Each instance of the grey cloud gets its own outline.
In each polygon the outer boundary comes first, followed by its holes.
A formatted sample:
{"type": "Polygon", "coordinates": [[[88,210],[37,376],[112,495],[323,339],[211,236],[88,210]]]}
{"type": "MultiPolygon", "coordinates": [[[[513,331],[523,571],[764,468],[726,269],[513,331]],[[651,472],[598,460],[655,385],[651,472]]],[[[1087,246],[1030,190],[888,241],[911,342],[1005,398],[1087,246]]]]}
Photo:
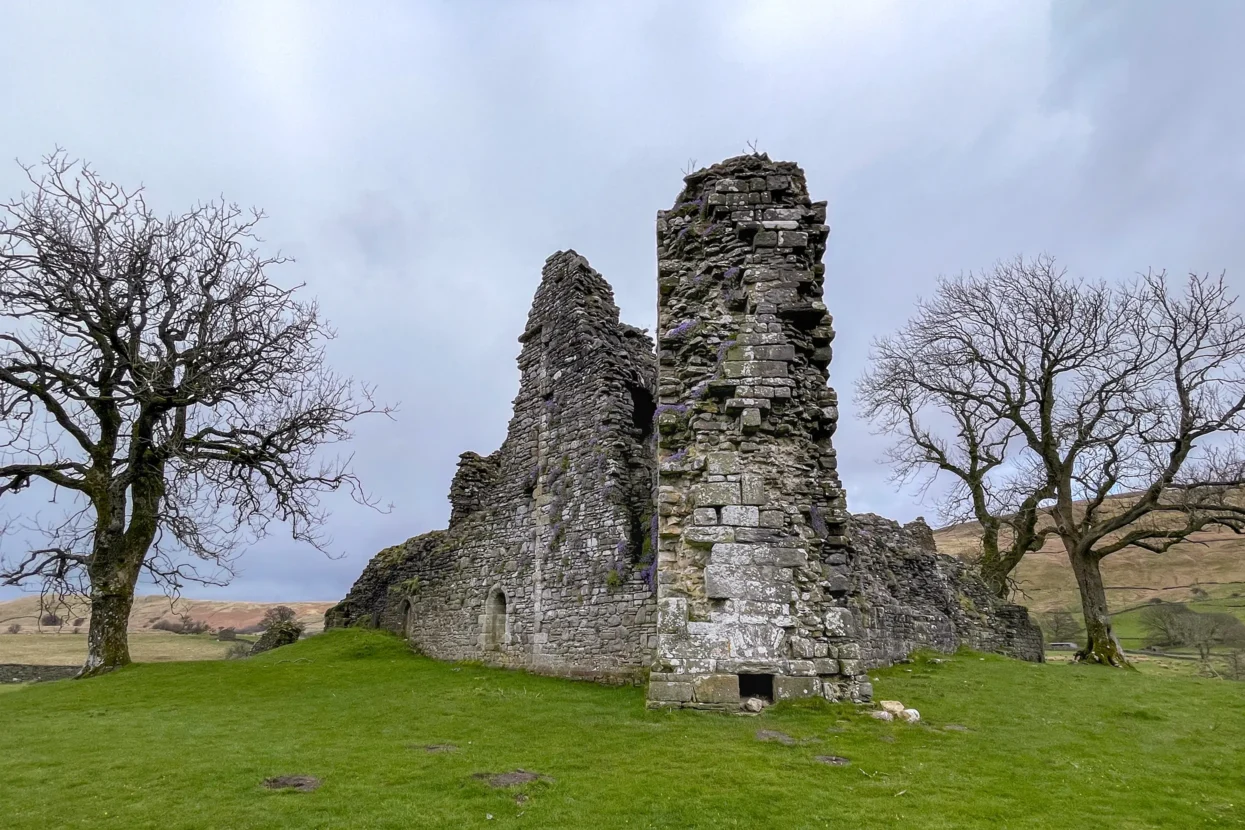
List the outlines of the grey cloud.
{"type": "MultiPolygon", "coordinates": [[[[19,6],[1,34],[0,109],[6,116],[6,155],[32,159],[59,142],[119,180],[144,182],[168,210],[217,194],[268,210],[266,239],[298,260],[273,274],[284,282],[305,281],[341,334],[329,350],[335,365],[403,404],[394,420],[366,424],[349,450],[373,491],[396,508],[382,516],[337,499],[331,529],[344,558],[331,561],[274,536],[242,558],[240,579],[219,594],[252,598],[337,598],[375,550],[446,522],[448,483],[460,451],[490,451],[501,442],[517,382],[517,341],[546,255],[574,247],[612,282],[626,321],[651,328],[655,314],[654,212],[673,203],[688,158],[707,164],[740,152],[751,138],[772,156],[801,162],[816,196],[830,201],[827,298],[839,331],[831,377],[846,405],[837,441],[850,507],[906,519],[933,509],[892,488],[878,460],[886,443],[855,418],[850,395],[873,335],[897,326],[940,274],[987,267],[998,258],[1047,250],[1086,276],[1122,277],[1150,266],[1241,273],[1243,250],[1235,219],[1245,185],[1240,145],[1245,81],[1232,63],[1244,16],[1236,3],[949,4],[800,2],[464,3],[244,3],[173,8],[152,1],[108,10],[87,2],[19,6]]],[[[17,189],[16,167],[0,165],[0,193],[17,189]]]]}

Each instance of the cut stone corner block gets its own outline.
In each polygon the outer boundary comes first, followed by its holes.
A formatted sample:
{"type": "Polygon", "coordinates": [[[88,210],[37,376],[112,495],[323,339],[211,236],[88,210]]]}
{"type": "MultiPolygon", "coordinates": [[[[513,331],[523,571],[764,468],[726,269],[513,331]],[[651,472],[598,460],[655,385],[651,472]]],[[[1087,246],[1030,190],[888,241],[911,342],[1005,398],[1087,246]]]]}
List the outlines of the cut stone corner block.
{"type": "Polygon", "coordinates": [[[837,675],[831,676],[801,676],[759,672],[721,673],[656,674],[649,682],[646,706],[651,709],[666,708],[688,708],[731,712],[743,710],[747,701],[758,698],[769,705],[783,701],[822,697],[833,702],[868,703],[872,696],[872,687],[867,678],[837,675]]]}

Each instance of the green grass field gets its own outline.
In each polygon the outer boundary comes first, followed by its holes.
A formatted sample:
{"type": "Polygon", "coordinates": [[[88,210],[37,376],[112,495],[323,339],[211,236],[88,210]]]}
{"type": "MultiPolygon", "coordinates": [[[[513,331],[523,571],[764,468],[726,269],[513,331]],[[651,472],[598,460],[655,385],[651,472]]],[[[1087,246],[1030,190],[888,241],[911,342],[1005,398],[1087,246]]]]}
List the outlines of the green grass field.
{"type": "Polygon", "coordinates": [[[349,630],[332,632],[246,661],[137,665],[102,679],[38,684],[3,693],[0,702],[0,814],[4,828],[439,828],[523,826],[535,828],[1074,828],[1245,827],[1245,683],[1162,677],[1083,666],[1030,664],[968,654],[900,666],[877,673],[876,694],[920,708],[924,721],[916,726],[878,723],[849,705],[780,705],[757,717],[644,710],[642,692],[429,660],[411,655],[401,641],[383,633],[349,630]],[[268,791],[261,780],[285,774],[317,775],[324,784],[315,792],[268,791]],[[496,790],[474,774],[532,770],[549,779],[496,790]],[[798,740],[793,746],[755,738],[759,729],[782,731],[798,740]],[[825,766],[816,755],[846,756],[849,766],[825,766]],[[454,744],[457,751],[430,753],[425,745],[454,744]]]}

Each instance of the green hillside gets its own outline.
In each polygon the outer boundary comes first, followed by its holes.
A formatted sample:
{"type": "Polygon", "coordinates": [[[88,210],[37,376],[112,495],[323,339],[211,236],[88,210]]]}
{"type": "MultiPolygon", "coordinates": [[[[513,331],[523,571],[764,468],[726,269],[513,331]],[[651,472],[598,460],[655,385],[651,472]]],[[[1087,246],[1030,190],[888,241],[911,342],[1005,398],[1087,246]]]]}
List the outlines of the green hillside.
{"type": "MultiPolygon", "coordinates": [[[[1202,598],[1230,600],[1245,604],[1245,537],[1224,529],[1212,529],[1195,534],[1161,555],[1137,548],[1127,548],[1104,559],[1102,563],[1103,576],[1112,609],[1125,609],[1153,599],[1182,602],[1202,598]]],[[[1019,590],[1017,600],[1038,612],[1060,609],[1079,609],[1079,595],[1066,555],[1058,539],[1051,537],[1041,551],[1026,556],[1014,574],[1019,590]]],[[[973,521],[934,530],[939,551],[971,560],[979,551],[980,526],[973,521]]],[[[1127,505],[1128,496],[1121,496],[1108,501],[1108,507],[1127,505]]]]}

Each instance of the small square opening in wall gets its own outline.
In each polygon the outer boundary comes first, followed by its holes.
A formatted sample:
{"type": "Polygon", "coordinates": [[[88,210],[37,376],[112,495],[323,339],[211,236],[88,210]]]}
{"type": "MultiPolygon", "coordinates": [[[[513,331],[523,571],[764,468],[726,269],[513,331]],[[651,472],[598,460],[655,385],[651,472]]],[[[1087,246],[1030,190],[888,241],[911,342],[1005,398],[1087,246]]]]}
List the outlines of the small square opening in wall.
{"type": "Polygon", "coordinates": [[[774,698],[774,674],[739,674],[739,690],[741,700],[753,697],[773,702],[774,698]]]}

